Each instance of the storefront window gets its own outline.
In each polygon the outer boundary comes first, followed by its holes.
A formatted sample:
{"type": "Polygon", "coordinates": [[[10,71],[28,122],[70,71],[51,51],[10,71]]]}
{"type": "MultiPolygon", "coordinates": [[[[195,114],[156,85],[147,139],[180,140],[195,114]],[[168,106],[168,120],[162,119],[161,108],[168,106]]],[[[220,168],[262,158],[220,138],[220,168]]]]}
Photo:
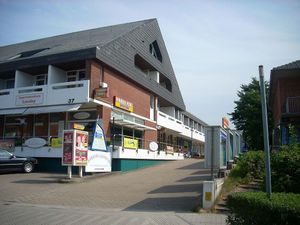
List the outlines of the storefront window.
{"type": "Polygon", "coordinates": [[[50,116],[50,136],[51,138],[55,137],[62,137],[62,133],[64,129],[65,113],[51,113],[50,116]]]}
{"type": "Polygon", "coordinates": [[[114,139],[115,143],[113,143],[117,146],[122,146],[122,140],[124,137],[131,138],[138,140],[138,148],[143,148],[144,144],[145,145],[144,141],[146,141],[142,138],[144,138],[144,131],[131,128],[123,126],[116,125],[115,124],[114,129],[112,124],[110,124],[111,130],[111,134],[114,135],[114,139]]]}
{"type": "Polygon", "coordinates": [[[96,110],[87,110],[85,111],[81,111],[69,112],[68,115],[68,129],[74,129],[74,124],[79,124],[84,126],[84,131],[86,131],[89,133],[88,142],[89,147],[90,149],[92,144],[93,138],[93,133],[95,125],[98,115],[96,110]]]}
{"type": "Polygon", "coordinates": [[[4,135],[5,138],[9,139],[13,139],[15,140],[15,144],[16,146],[21,145],[24,140],[33,136],[33,116],[31,115],[29,116],[15,116],[13,117],[7,116],[5,120],[4,135]]]}
{"type": "Polygon", "coordinates": [[[48,127],[49,115],[47,114],[40,114],[35,116],[34,129],[34,131],[35,137],[39,137],[44,139],[47,140],[48,140],[48,127]]]}

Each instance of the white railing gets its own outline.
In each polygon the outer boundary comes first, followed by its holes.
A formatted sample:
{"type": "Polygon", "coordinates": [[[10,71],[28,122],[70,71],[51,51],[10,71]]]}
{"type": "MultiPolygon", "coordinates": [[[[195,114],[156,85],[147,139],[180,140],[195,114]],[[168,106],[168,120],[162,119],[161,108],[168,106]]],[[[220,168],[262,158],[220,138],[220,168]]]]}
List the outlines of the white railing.
{"type": "Polygon", "coordinates": [[[81,103],[88,102],[89,96],[89,80],[83,80],[81,81],[69,82],[53,84],[49,85],[48,92],[48,104],[51,105],[60,104],[64,104],[81,103]]]}
{"type": "Polygon", "coordinates": [[[300,96],[297,96],[293,97],[289,97],[286,99],[285,106],[285,111],[283,112],[287,113],[294,114],[300,113],[300,96]]]}
{"type": "Polygon", "coordinates": [[[14,107],[15,98],[14,89],[2,89],[4,90],[0,90],[0,103],[1,101],[0,108],[2,109],[6,108],[10,108],[14,107]]]}
{"type": "Polygon", "coordinates": [[[205,142],[205,134],[197,130],[193,129],[188,126],[184,125],[184,124],[182,121],[178,120],[175,118],[162,112],[158,111],[157,116],[157,125],[161,126],[166,128],[177,132],[181,135],[185,137],[189,138],[203,142],[205,142]]]}
{"type": "Polygon", "coordinates": [[[35,106],[42,106],[55,105],[66,104],[81,103],[88,102],[89,96],[89,80],[84,80],[82,81],[68,82],[37,86],[21,87],[22,88],[6,89],[0,90],[0,109],[9,109],[26,107],[35,106]]]}
{"type": "Polygon", "coordinates": [[[182,131],[183,122],[178,120],[175,118],[164,113],[160,111],[158,111],[157,114],[157,123],[158,125],[175,131],[179,133],[183,132],[182,131]]]}

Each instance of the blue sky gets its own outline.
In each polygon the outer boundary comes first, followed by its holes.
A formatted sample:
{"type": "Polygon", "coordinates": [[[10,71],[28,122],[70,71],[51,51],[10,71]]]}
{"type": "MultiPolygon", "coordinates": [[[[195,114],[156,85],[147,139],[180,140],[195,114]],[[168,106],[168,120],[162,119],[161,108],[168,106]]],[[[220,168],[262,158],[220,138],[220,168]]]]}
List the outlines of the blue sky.
{"type": "Polygon", "coordinates": [[[300,1],[293,0],[271,1],[225,1],[177,0],[171,1],[112,0],[108,1],[100,0],[25,0],[0,0],[0,46],[76,31],[157,17],[188,112],[189,111],[211,125],[220,124],[222,117],[233,111],[237,92],[241,84],[249,83],[253,76],[258,77],[258,68],[260,64],[264,65],[265,77],[269,80],[270,70],[275,67],[300,59],[300,1]]]}

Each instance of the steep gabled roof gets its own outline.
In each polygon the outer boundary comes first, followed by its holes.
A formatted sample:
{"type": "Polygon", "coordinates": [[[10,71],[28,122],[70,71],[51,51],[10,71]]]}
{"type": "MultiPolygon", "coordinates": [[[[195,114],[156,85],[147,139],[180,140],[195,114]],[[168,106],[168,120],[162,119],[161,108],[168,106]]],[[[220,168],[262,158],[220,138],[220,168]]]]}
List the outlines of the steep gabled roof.
{"type": "Polygon", "coordinates": [[[36,57],[53,54],[72,51],[77,50],[84,49],[97,46],[102,46],[110,42],[124,34],[141,25],[145,23],[147,20],[145,21],[141,21],[130,23],[105,27],[75,32],[56,36],[19,43],[0,47],[0,63],[5,63],[9,58],[14,56],[20,53],[34,50],[38,49],[49,48],[49,49],[36,54],[31,57],[36,57]]]}
{"type": "Polygon", "coordinates": [[[96,58],[120,72],[125,76],[141,85],[181,109],[185,111],[185,106],[163,39],[156,19],[150,19],[141,21],[99,28],[71,33],[22,43],[0,47],[0,73],[11,70],[22,69],[31,66],[45,65],[65,61],[89,59],[96,58]],[[135,66],[134,60],[136,55],[142,58],[161,74],[171,81],[172,91],[168,90],[157,83],[135,66]],[[154,57],[149,50],[149,45],[155,41],[159,48],[162,59],[161,61],[154,57]],[[27,57],[17,57],[20,54],[27,57]]]}
{"type": "Polygon", "coordinates": [[[285,70],[287,70],[300,69],[300,60],[298,60],[293,62],[277,67],[273,68],[272,71],[285,70]]]}

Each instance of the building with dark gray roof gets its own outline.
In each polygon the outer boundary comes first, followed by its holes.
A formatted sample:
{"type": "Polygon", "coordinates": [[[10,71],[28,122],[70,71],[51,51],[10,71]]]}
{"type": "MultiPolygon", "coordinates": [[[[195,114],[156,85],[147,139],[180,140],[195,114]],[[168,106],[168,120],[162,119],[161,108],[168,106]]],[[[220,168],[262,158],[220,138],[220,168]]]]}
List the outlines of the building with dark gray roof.
{"type": "Polygon", "coordinates": [[[156,19],[141,21],[87,30],[0,47],[0,122],[4,129],[0,131],[0,135],[3,140],[13,143],[16,152],[20,155],[27,155],[55,161],[60,158],[63,150],[61,142],[63,130],[72,129],[79,124],[89,133],[89,152],[93,143],[94,122],[100,117],[109,148],[100,154],[111,154],[115,162],[113,169],[122,170],[122,159],[145,159],[154,160],[177,159],[182,158],[182,152],[202,149],[205,140],[203,128],[207,124],[190,113],[185,111],[185,106],[165,44],[156,19]],[[28,143],[40,142],[39,150],[33,152],[28,143]],[[123,149],[134,149],[139,150],[139,154],[133,157],[130,150],[123,149]],[[166,155],[158,154],[160,150],[166,155]]]}

